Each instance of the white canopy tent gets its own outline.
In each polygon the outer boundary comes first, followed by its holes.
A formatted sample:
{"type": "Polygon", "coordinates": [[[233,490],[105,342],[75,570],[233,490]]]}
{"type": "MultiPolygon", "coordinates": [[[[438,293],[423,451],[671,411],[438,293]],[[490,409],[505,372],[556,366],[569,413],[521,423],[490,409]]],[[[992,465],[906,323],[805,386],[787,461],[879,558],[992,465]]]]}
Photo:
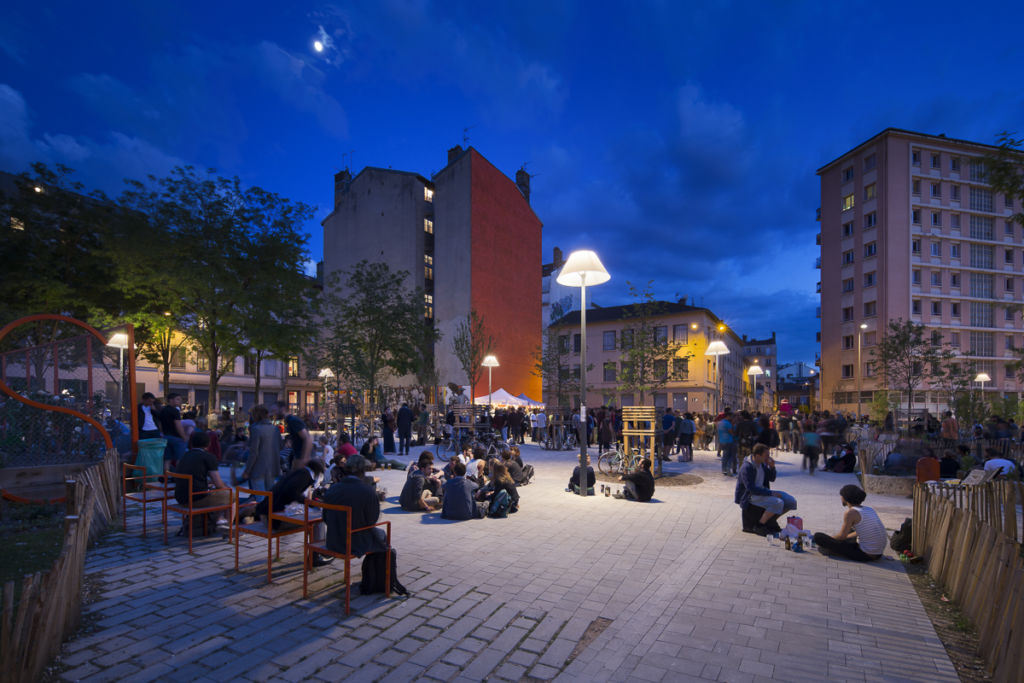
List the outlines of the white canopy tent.
{"type": "Polygon", "coordinates": [[[531,399],[523,393],[518,396],[518,398],[524,401],[526,406],[535,407],[543,407],[545,404],[542,402],[531,399]]]}
{"type": "Polygon", "coordinates": [[[525,407],[533,404],[519,397],[512,395],[501,387],[489,395],[477,396],[473,402],[478,405],[486,405],[490,404],[504,407],[512,406],[517,407],[521,406],[525,407]]]}

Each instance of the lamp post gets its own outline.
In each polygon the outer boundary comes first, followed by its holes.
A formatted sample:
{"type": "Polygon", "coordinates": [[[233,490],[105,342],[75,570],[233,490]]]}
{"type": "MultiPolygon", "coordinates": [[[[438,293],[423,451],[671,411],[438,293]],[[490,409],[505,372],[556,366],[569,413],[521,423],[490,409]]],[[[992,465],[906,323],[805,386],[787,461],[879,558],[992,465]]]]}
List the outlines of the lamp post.
{"type": "Polygon", "coordinates": [[[861,408],[862,396],[862,379],[863,369],[861,355],[863,333],[869,326],[865,323],[861,323],[859,329],[857,339],[857,420],[860,420],[862,412],[861,408]]]}
{"type": "Polygon", "coordinates": [[[717,416],[721,411],[721,390],[720,386],[721,372],[719,361],[719,356],[728,355],[730,352],[726,345],[721,340],[715,340],[710,343],[704,355],[715,357],[716,379],[715,377],[716,395],[715,415],[717,416]]]}
{"type": "Polygon", "coordinates": [[[329,368],[322,368],[318,374],[318,376],[322,379],[324,398],[324,429],[325,433],[329,433],[329,420],[328,397],[328,382],[335,377],[335,373],[329,368]]]}
{"type": "Polygon", "coordinates": [[[498,359],[492,354],[485,356],[481,364],[484,367],[488,368],[488,407],[490,412],[492,404],[492,369],[499,366],[498,359]]]}
{"type": "Polygon", "coordinates": [[[764,374],[764,370],[758,365],[755,359],[755,364],[748,369],[747,374],[753,379],[753,395],[754,409],[758,411],[757,388],[757,377],[764,374]]]}
{"type": "Polygon", "coordinates": [[[975,377],[975,381],[981,383],[981,392],[980,399],[983,405],[984,397],[983,392],[984,392],[984,384],[992,379],[987,373],[983,372],[979,372],[975,377]]]}
{"type": "MultiPolygon", "coordinates": [[[[128,347],[128,335],[124,332],[116,332],[110,337],[106,343],[107,346],[119,349],[119,366],[120,376],[118,388],[119,394],[119,407],[118,420],[123,419],[124,413],[124,393],[125,371],[125,351],[128,347]]],[[[59,389],[55,387],[54,392],[59,394],[59,389]]]]}
{"type": "Polygon", "coordinates": [[[579,287],[581,291],[581,304],[580,313],[581,323],[580,418],[579,422],[580,466],[579,492],[582,497],[587,495],[586,457],[587,449],[586,428],[587,424],[586,407],[586,287],[606,283],[611,277],[594,251],[586,250],[579,250],[571,253],[556,279],[560,285],[572,287],[579,287]]]}

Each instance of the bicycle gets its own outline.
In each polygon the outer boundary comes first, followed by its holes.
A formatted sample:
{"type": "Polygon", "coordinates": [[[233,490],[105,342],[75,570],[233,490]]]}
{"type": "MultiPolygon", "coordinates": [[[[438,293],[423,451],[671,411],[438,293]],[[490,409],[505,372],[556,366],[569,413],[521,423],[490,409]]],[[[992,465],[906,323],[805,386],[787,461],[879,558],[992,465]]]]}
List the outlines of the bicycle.
{"type": "Polygon", "coordinates": [[[621,444],[616,444],[615,449],[606,451],[602,453],[598,456],[598,469],[602,474],[609,475],[617,475],[626,474],[639,469],[643,458],[639,449],[635,448],[628,454],[623,451],[621,444]]]}

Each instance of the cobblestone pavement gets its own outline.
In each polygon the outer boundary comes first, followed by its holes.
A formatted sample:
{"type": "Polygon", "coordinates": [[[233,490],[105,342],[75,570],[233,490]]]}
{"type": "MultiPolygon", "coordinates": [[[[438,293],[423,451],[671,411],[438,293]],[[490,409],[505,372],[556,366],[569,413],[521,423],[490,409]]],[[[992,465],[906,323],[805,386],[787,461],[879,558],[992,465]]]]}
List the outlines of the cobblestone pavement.
{"type": "MultiPolygon", "coordinates": [[[[130,511],[128,534],[114,533],[88,554],[87,572],[102,583],[100,599],[87,607],[96,617],[96,630],[64,645],[65,680],[337,681],[626,680],[659,681],[958,681],[956,674],[899,562],[890,558],[867,565],[788,551],[739,530],[739,509],[731,502],[734,480],[721,476],[715,454],[698,452],[694,463],[667,465],[667,469],[703,475],[702,485],[657,489],[655,502],[642,504],[602,497],[582,498],[563,492],[575,457],[571,452],[549,453],[527,444],[522,455],[538,469],[535,482],[521,490],[522,510],[506,519],[448,522],[435,516],[403,513],[396,504],[404,472],[380,472],[390,495],[381,519],[391,520],[401,579],[413,594],[410,598],[354,597],[352,615],[344,617],[341,572],[335,565],[313,570],[309,600],[301,598],[301,535],[284,538],[272,585],[265,585],[265,541],[243,537],[240,573],[234,572],[232,546],[218,538],[199,539],[190,557],[181,538],[164,547],[157,534],[140,538],[140,516],[130,511]]],[[[782,455],[776,487],[796,495],[806,528],[834,533],[841,523],[838,487],[855,481],[852,475],[801,474],[797,456],[782,455]]],[[[911,500],[871,495],[868,500],[891,530],[910,514],[911,500]]]]}

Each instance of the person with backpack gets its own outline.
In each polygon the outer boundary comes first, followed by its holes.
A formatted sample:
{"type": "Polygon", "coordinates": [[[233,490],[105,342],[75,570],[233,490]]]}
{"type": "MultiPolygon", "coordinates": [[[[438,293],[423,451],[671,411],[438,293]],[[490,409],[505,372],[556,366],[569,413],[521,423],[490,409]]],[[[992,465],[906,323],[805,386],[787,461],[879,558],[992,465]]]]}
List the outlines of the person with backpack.
{"type": "Polygon", "coordinates": [[[697,428],[691,413],[686,412],[681,419],[677,420],[678,431],[679,462],[685,462],[692,461],[693,457],[693,444],[697,428]]]}
{"type": "Polygon", "coordinates": [[[488,502],[487,517],[504,518],[510,513],[518,512],[519,496],[514,483],[505,465],[493,460],[491,466],[491,482],[477,493],[478,499],[488,502]]]}

